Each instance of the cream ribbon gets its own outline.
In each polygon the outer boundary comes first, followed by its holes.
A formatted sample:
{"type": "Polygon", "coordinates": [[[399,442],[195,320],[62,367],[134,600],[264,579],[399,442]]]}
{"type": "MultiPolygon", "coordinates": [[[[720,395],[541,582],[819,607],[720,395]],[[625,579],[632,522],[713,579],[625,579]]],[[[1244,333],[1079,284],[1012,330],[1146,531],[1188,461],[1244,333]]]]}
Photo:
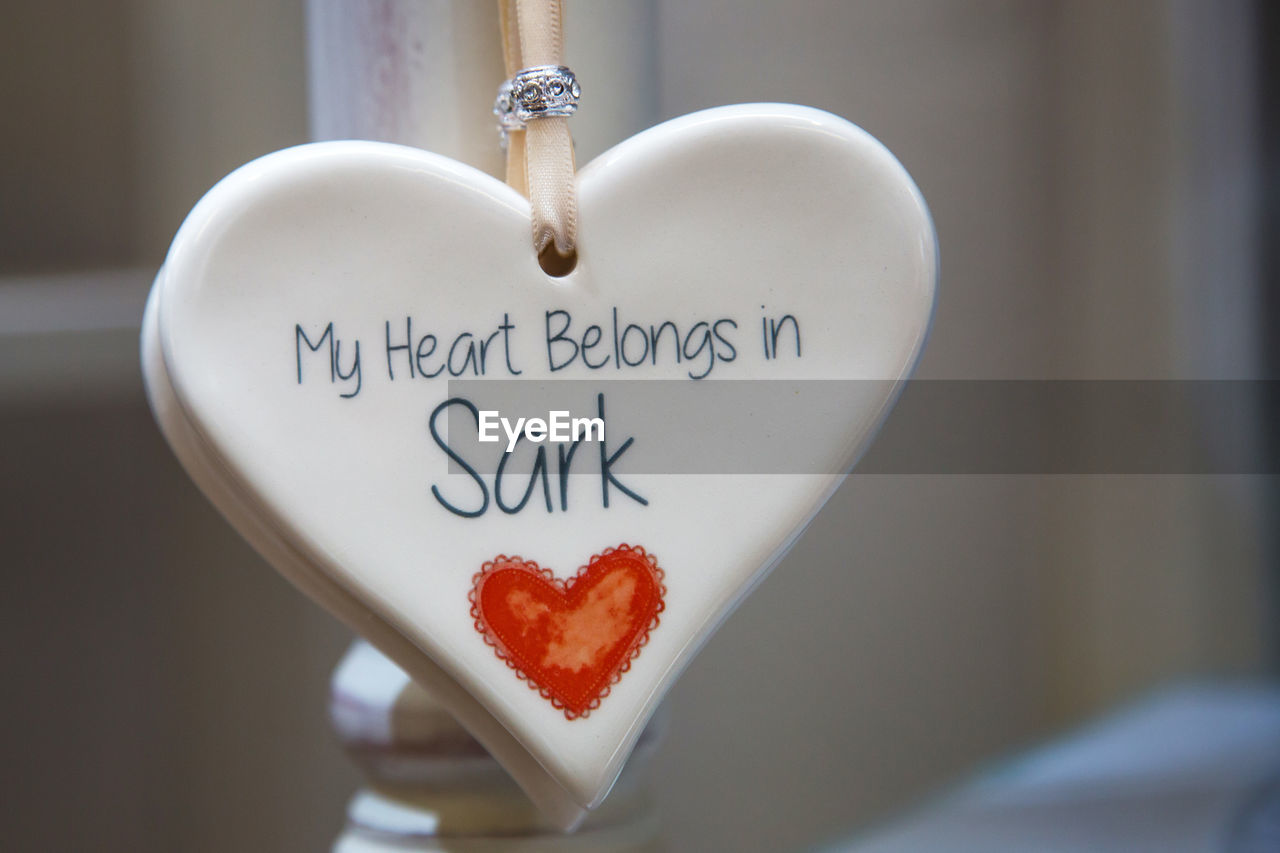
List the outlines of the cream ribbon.
{"type": "MultiPolygon", "coordinates": [[[[575,254],[578,221],[573,144],[566,117],[540,117],[527,122],[525,130],[511,130],[508,140],[506,182],[530,199],[534,249],[542,259],[550,250],[567,259],[575,254]]],[[[543,65],[563,66],[562,6],[560,0],[499,0],[506,72],[508,79],[524,68],[543,65]]]]}

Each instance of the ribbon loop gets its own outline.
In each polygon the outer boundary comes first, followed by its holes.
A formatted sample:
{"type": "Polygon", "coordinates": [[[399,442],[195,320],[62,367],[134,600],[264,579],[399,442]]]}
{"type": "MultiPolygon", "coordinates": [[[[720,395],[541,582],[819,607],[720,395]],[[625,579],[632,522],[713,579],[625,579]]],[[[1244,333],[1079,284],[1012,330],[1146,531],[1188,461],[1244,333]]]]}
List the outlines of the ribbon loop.
{"type": "Polygon", "coordinates": [[[574,153],[567,118],[575,110],[580,90],[572,72],[563,65],[562,5],[560,0],[499,0],[503,37],[505,66],[509,82],[501,88],[495,109],[507,140],[507,183],[528,197],[531,203],[533,244],[545,270],[572,268],[578,224],[574,153]],[[559,255],[558,262],[548,254],[559,255]]]}

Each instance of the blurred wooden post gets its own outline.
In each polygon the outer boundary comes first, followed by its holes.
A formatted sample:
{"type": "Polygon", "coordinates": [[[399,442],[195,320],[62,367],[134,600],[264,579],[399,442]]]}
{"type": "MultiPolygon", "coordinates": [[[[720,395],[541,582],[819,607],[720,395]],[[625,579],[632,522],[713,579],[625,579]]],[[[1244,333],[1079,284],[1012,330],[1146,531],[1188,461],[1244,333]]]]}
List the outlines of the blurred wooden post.
{"type": "Polygon", "coordinates": [[[465,162],[496,176],[501,174],[502,162],[491,107],[504,70],[496,1],[481,0],[310,0],[308,8],[310,99],[312,136],[318,140],[354,138],[378,140],[416,146],[465,162]]]}
{"type": "Polygon", "coordinates": [[[349,755],[366,776],[366,784],[349,803],[346,828],[335,844],[333,853],[420,853],[450,850],[483,850],[495,853],[526,853],[531,850],[592,853],[645,853],[659,849],[657,820],[645,784],[645,770],[663,725],[660,717],[642,734],[630,761],[609,797],[571,837],[560,834],[539,812],[494,759],[419,686],[413,683],[397,666],[363,641],[355,642],[333,675],[330,710],[333,725],[349,755]]]}
{"type": "MultiPolygon", "coordinates": [[[[521,850],[643,851],[655,849],[656,821],[636,775],[651,753],[655,727],[643,735],[629,766],[607,802],[571,837],[557,836],[498,765],[426,692],[368,644],[357,640],[334,675],[331,709],[335,729],[368,781],[349,804],[347,828],[335,844],[336,853],[381,853],[454,849],[521,850]]],[[[311,125],[314,139],[369,139],[416,146],[456,159],[499,177],[505,164],[491,107],[504,71],[496,0],[308,0],[308,28],[311,125]]],[[[568,4],[565,27],[568,61],[584,84],[583,108],[572,122],[579,163],[654,121],[653,0],[623,0],[619,2],[568,4]]]]}
{"type": "MultiPolygon", "coordinates": [[[[500,177],[505,171],[491,108],[504,72],[496,0],[308,0],[308,28],[311,128],[316,140],[351,138],[382,140],[419,147],[456,159],[500,177]]],[[[567,0],[565,14],[566,59],[583,85],[582,106],[571,123],[579,165],[657,121],[656,8],[655,0],[567,0]]]]}

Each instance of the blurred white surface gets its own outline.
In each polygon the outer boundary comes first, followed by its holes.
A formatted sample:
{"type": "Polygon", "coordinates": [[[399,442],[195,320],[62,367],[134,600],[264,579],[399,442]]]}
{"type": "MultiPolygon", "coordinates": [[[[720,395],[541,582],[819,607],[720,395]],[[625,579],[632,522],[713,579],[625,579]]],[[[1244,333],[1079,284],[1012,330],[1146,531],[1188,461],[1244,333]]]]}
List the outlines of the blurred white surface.
{"type": "Polygon", "coordinates": [[[1188,687],[1172,691],[1090,725],[1077,734],[1012,761],[888,829],[838,849],[852,853],[912,853],[936,849],[958,853],[1010,853],[1033,850],[1043,853],[1127,853],[1150,850],[1165,853],[1260,853],[1280,849],[1280,688],[1188,687]]]}

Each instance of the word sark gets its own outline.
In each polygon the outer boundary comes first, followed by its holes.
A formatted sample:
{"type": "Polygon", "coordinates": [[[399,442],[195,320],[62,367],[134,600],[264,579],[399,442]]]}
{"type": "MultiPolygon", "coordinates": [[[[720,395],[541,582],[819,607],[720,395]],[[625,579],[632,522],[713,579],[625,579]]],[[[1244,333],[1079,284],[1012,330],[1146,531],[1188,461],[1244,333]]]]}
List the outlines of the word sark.
{"type": "Polygon", "coordinates": [[[461,397],[448,398],[433,410],[428,421],[429,433],[435,444],[470,480],[465,488],[450,487],[448,496],[438,483],[431,486],[431,492],[442,508],[458,516],[473,518],[482,516],[493,507],[506,514],[517,514],[529,506],[536,490],[540,485],[543,504],[547,513],[570,511],[570,476],[575,455],[589,441],[597,446],[599,455],[599,498],[604,509],[610,508],[611,491],[615,490],[636,503],[647,507],[649,501],[619,480],[613,470],[623,455],[633,446],[635,439],[630,435],[611,453],[606,438],[605,394],[599,393],[596,398],[598,417],[579,419],[580,430],[555,446],[554,478],[547,445],[538,446],[520,498],[513,503],[504,498],[508,464],[527,432],[518,430],[506,450],[502,452],[489,484],[481,471],[484,466],[479,459],[468,459],[444,437],[442,428],[446,420],[457,427],[458,419],[448,417],[466,412],[474,420],[478,437],[482,442],[482,413],[471,400],[461,397]]]}

